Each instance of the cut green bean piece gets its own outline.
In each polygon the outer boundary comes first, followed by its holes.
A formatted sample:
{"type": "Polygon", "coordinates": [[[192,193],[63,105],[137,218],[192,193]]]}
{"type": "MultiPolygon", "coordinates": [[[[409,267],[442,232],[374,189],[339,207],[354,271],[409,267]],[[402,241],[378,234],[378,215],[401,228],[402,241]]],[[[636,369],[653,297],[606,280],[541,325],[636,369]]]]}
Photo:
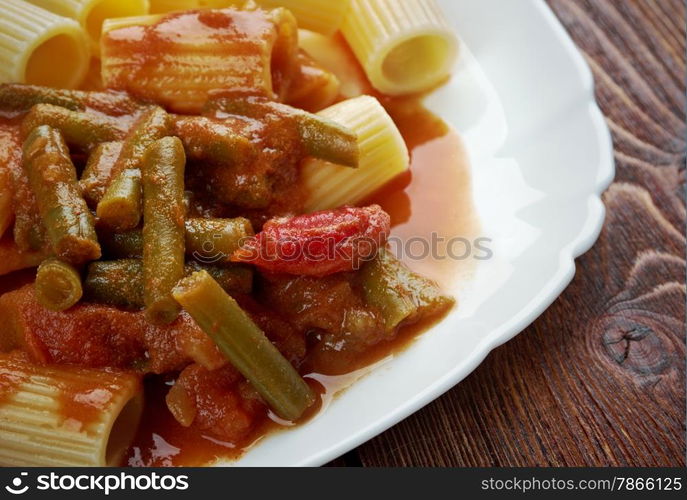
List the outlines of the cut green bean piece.
{"type": "MultiPolygon", "coordinates": [[[[106,304],[129,309],[140,309],[144,307],[143,286],[143,262],[139,259],[119,259],[121,260],[92,262],[89,266],[84,284],[84,296],[88,301],[106,304]]],[[[213,277],[227,293],[248,294],[252,291],[253,273],[251,268],[243,266],[222,267],[212,266],[207,266],[194,262],[190,262],[184,266],[184,273],[186,277],[198,271],[205,270],[213,277]]]]}
{"type": "Polygon", "coordinates": [[[15,84],[7,83],[9,84],[0,84],[0,110],[17,112],[26,111],[37,104],[50,104],[69,109],[73,111],[83,111],[85,108],[82,95],[75,91],[31,85],[15,84]]]}
{"type": "Polygon", "coordinates": [[[186,116],[175,116],[173,120],[174,135],[178,136],[183,142],[188,160],[205,161],[221,165],[234,164],[252,157],[254,147],[248,138],[238,134],[230,127],[220,121],[204,117],[186,116]]]}
{"type": "Polygon", "coordinates": [[[146,150],[156,141],[166,136],[169,131],[169,116],[161,107],[152,107],[140,117],[124,141],[119,155],[111,171],[112,180],[97,208],[97,214],[102,223],[118,231],[125,231],[137,227],[140,221],[142,208],[141,201],[141,188],[140,173],[146,150]]]}
{"type": "Polygon", "coordinates": [[[126,137],[123,144],[121,152],[113,168],[113,177],[128,169],[141,169],[146,151],[154,142],[170,134],[170,116],[161,108],[156,106],[150,108],[140,116],[126,137]]]}
{"type": "Polygon", "coordinates": [[[260,329],[240,307],[232,297],[225,293],[217,283],[207,272],[201,271],[181,281],[174,291],[174,296],[207,335],[211,337],[225,356],[249,381],[276,414],[289,421],[297,421],[315,401],[315,393],[292,366],[268,339],[260,329]]]}
{"type": "Polygon", "coordinates": [[[115,259],[120,259],[141,258],[143,251],[143,239],[141,230],[136,229],[124,232],[112,232],[109,228],[99,227],[97,229],[99,240],[106,258],[115,259]]]}
{"type": "Polygon", "coordinates": [[[188,276],[196,272],[205,270],[228,294],[247,294],[251,293],[253,285],[253,270],[251,267],[242,265],[222,266],[205,265],[194,261],[189,261],[185,266],[185,275],[188,276]]]}
{"type": "Polygon", "coordinates": [[[54,311],[63,311],[68,309],[75,305],[81,298],[83,294],[81,279],[79,273],[74,267],[69,264],[54,258],[50,258],[42,262],[37,271],[35,282],[35,287],[36,299],[45,307],[54,311]]]}
{"type": "Polygon", "coordinates": [[[140,222],[142,211],[142,185],[140,169],[127,169],[114,178],[102,199],[98,204],[96,213],[101,223],[110,228],[117,231],[127,231],[136,228],[140,222]]]}
{"type": "Polygon", "coordinates": [[[386,329],[390,331],[394,329],[404,322],[414,322],[426,317],[441,313],[447,310],[455,304],[455,300],[443,294],[434,282],[411,271],[386,250],[381,250],[377,258],[373,261],[367,263],[361,270],[358,276],[361,281],[362,286],[367,303],[378,308],[384,317],[386,329]]]}
{"type": "Polygon", "coordinates": [[[74,111],[85,111],[89,109],[95,110],[108,115],[115,116],[129,115],[138,112],[143,105],[132,98],[126,93],[109,90],[104,92],[57,89],[34,85],[9,83],[0,85],[0,111],[25,112],[30,110],[36,104],[48,104],[62,107],[74,111]]]}
{"type": "Polygon", "coordinates": [[[54,253],[61,259],[74,265],[79,265],[91,260],[97,260],[101,255],[101,250],[97,240],[93,217],[81,195],[76,176],[76,172],[67,148],[59,131],[46,125],[35,128],[29,135],[23,146],[23,164],[32,190],[35,195],[37,206],[54,253]]]}
{"type": "Polygon", "coordinates": [[[167,137],[154,142],[146,153],[143,165],[142,174],[144,201],[143,249],[144,298],[147,316],[150,321],[158,323],[171,323],[177,316],[180,309],[172,296],[171,291],[184,274],[185,235],[184,216],[184,180],[185,156],[182,142],[177,137],[167,137]]]}
{"type": "MultiPolygon", "coordinates": [[[[207,264],[223,264],[228,263],[231,256],[248,238],[255,235],[250,220],[243,218],[226,219],[212,218],[190,218],[185,221],[185,253],[200,262],[207,264]]],[[[101,228],[98,232],[100,242],[107,256],[113,258],[130,258],[141,257],[143,248],[142,231],[136,230],[124,232],[115,232],[107,231],[101,228]]]]}
{"type": "Polygon", "coordinates": [[[144,306],[143,289],[143,265],[140,259],[123,259],[114,261],[102,261],[94,262],[89,265],[84,283],[84,295],[86,300],[129,309],[140,309],[144,306]]]}
{"type": "Polygon", "coordinates": [[[340,165],[354,168],[358,166],[360,153],[357,134],[351,130],[331,120],[287,105],[258,98],[249,97],[240,99],[221,98],[208,103],[209,109],[215,109],[228,113],[259,119],[271,114],[294,120],[299,132],[303,146],[310,156],[340,165]]]}
{"type": "Polygon", "coordinates": [[[185,245],[187,254],[199,261],[205,263],[213,263],[228,262],[233,253],[240,248],[246,239],[254,235],[253,229],[249,220],[244,218],[226,219],[213,219],[193,218],[186,221],[185,245]]]}
{"type": "Polygon", "coordinates": [[[32,107],[22,123],[22,132],[25,137],[35,128],[42,125],[46,125],[60,130],[67,144],[83,151],[90,151],[100,143],[119,140],[123,139],[125,134],[116,119],[103,115],[74,111],[49,104],[39,104],[32,107]]]}
{"type": "Polygon", "coordinates": [[[111,183],[113,176],[113,169],[116,161],[120,154],[123,143],[119,141],[101,143],[90,153],[87,163],[81,176],[80,185],[85,199],[90,206],[95,207],[102,200],[107,188],[111,183]]]}

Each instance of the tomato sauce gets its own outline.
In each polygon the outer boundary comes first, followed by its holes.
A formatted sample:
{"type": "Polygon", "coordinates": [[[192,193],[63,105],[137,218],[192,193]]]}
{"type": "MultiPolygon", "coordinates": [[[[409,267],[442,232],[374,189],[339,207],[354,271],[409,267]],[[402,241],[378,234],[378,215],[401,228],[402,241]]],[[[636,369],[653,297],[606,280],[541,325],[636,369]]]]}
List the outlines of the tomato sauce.
{"type": "MultiPolygon", "coordinates": [[[[414,237],[431,238],[432,231],[445,238],[459,236],[468,239],[478,234],[479,226],[472,204],[469,163],[459,135],[438,118],[423,108],[419,100],[390,100],[385,102],[412,152],[411,170],[372,197],[370,201],[378,203],[392,216],[392,234],[404,241],[414,237]]],[[[267,415],[258,418],[251,432],[239,443],[222,442],[193,427],[184,429],[173,417],[166,406],[164,397],[169,389],[168,382],[157,380],[148,380],[146,387],[146,407],[143,420],[134,444],[127,459],[129,466],[195,466],[238,458],[267,434],[284,428],[267,415]]],[[[379,343],[351,362],[348,371],[351,375],[327,376],[303,373],[309,380],[315,381],[324,402],[343,390],[369,370],[365,368],[405,348],[419,335],[442,318],[433,319],[403,328],[393,340],[379,343]]],[[[414,270],[432,278],[447,290],[451,289],[457,279],[469,266],[469,260],[461,261],[424,256],[418,259],[404,254],[403,260],[414,270]]],[[[447,249],[439,245],[437,251],[440,255],[447,249]]]]}
{"type": "MultiPolygon", "coordinates": [[[[344,86],[378,97],[398,126],[411,152],[411,169],[371,197],[367,202],[380,204],[392,217],[392,249],[411,269],[433,279],[449,293],[457,281],[469,271],[471,259],[448,258],[450,238],[461,237],[468,241],[478,235],[479,225],[472,203],[469,162],[460,136],[441,120],[425,109],[420,97],[392,98],[374,92],[351,54],[346,52],[353,75],[344,86]]],[[[180,425],[168,409],[165,398],[174,381],[173,376],[152,376],[145,379],[145,407],[142,421],[124,464],[131,466],[194,466],[238,458],[268,433],[285,428],[279,419],[266,410],[253,417],[251,430],[239,442],[225,442],[193,426],[187,428],[180,425]]],[[[353,359],[347,360],[341,375],[335,376],[309,373],[305,364],[301,371],[304,376],[322,396],[322,405],[311,410],[302,420],[310,418],[326,406],[328,401],[370,370],[375,363],[405,348],[422,332],[442,318],[435,318],[401,329],[394,339],[380,342],[353,359]]],[[[0,293],[31,280],[31,270],[0,278],[0,293]]]]}

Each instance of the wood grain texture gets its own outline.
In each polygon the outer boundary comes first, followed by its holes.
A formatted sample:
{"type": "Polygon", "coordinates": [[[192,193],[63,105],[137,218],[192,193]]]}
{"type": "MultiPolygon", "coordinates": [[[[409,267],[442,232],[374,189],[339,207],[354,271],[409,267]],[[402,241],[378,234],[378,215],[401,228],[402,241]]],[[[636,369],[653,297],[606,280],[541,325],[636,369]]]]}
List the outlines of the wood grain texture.
{"type": "Polygon", "coordinates": [[[597,84],[597,98],[613,133],[617,166],[617,180],[603,197],[609,214],[598,244],[578,261],[578,272],[572,284],[547,312],[516,339],[494,351],[476,371],[449,393],[387,432],[338,460],[331,465],[398,466],[685,466],[685,8],[681,0],[547,0],[592,66],[597,84]]]}

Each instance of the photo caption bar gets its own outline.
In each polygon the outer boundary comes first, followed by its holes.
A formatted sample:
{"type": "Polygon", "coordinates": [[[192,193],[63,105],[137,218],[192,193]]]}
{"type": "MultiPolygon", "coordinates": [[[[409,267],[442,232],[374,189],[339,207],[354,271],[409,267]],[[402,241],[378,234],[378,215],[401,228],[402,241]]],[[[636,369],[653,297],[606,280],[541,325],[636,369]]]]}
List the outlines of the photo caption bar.
{"type": "Polygon", "coordinates": [[[476,498],[551,497],[552,493],[559,497],[630,497],[683,496],[687,477],[685,468],[593,468],[451,469],[389,469],[333,468],[308,469],[282,468],[259,469],[249,468],[168,468],[167,469],[77,468],[4,468],[0,473],[0,498],[128,498],[195,498],[220,492],[228,498],[245,487],[258,488],[261,496],[283,494],[285,485],[308,484],[312,487],[299,488],[298,498],[322,498],[322,493],[336,485],[337,496],[359,496],[362,483],[371,494],[376,483],[382,487],[384,495],[427,496],[429,487],[436,492],[452,492],[459,498],[476,498]]]}

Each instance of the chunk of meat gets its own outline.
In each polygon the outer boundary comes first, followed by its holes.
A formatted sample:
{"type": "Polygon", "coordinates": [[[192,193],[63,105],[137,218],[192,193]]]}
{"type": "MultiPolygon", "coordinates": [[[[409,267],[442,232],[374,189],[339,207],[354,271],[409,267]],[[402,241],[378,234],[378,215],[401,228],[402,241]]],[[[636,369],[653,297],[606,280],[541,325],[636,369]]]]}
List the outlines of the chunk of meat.
{"type": "MultiPolygon", "coordinates": [[[[175,417],[185,420],[181,425],[191,425],[203,431],[208,432],[221,439],[232,442],[240,442],[252,430],[258,416],[264,413],[265,407],[257,395],[246,388],[246,383],[237,370],[228,365],[218,370],[209,370],[196,363],[183,370],[175,384],[175,401],[184,400],[183,415],[178,407],[174,408],[175,417]],[[178,394],[182,389],[185,393],[182,399],[178,394]]],[[[172,398],[168,398],[168,403],[172,398]]]]}
{"type": "Polygon", "coordinates": [[[390,231],[390,216],[376,204],[365,208],[347,207],[288,218],[273,219],[265,224],[262,231],[245,243],[232,257],[231,261],[250,263],[269,272],[318,277],[359,269],[360,265],[376,256],[379,249],[385,245],[390,231]]]}
{"type": "Polygon", "coordinates": [[[220,355],[212,342],[187,314],[182,313],[174,323],[165,327],[159,327],[148,323],[143,313],[122,311],[109,306],[83,303],[63,312],[48,311],[37,302],[33,285],[28,285],[0,297],[0,316],[4,323],[0,339],[0,347],[4,350],[20,347],[27,351],[35,361],[43,363],[72,364],[96,368],[105,367],[129,369],[133,368],[158,374],[182,369],[194,360],[189,345],[200,352],[215,352],[215,362],[220,355]]]}
{"type": "Polygon", "coordinates": [[[279,313],[300,332],[307,332],[310,345],[305,363],[309,369],[324,373],[339,373],[354,365],[354,360],[371,347],[383,341],[393,338],[397,332],[386,330],[380,311],[366,303],[359,292],[353,284],[356,273],[342,273],[321,278],[309,277],[294,277],[286,275],[263,274],[259,282],[259,299],[261,303],[279,313]]]}

